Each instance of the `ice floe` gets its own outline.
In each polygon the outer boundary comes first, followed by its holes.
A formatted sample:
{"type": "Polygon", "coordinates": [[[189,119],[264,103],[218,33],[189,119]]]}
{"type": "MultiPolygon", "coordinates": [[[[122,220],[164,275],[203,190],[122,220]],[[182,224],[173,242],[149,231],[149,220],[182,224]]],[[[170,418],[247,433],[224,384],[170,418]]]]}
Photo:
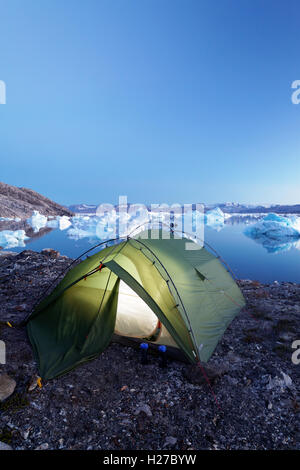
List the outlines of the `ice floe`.
{"type": "Polygon", "coordinates": [[[5,230],[0,232],[0,246],[4,249],[12,248],[17,247],[24,247],[25,245],[25,240],[28,239],[24,230],[17,230],[15,231],[5,230]]]}
{"type": "Polygon", "coordinates": [[[78,240],[84,238],[88,238],[92,241],[98,239],[105,240],[110,238],[114,231],[111,225],[105,217],[89,216],[76,216],[71,219],[72,221],[72,225],[67,232],[68,237],[74,240],[78,240]]]}
{"type": "Polygon", "coordinates": [[[225,215],[222,210],[218,207],[217,207],[206,212],[205,217],[205,224],[210,227],[214,229],[219,231],[220,230],[224,227],[225,221],[225,215]]]}
{"type": "Polygon", "coordinates": [[[272,213],[270,213],[259,222],[246,228],[245,233],[253,238],[267,237],[273,239],[281,241],[289,241],[293,238],[300,238],[300,217],[294,216],[290,217],[286,217],[282,216],[272,213]]]}
{"type": "Polygon", "coordinates": [[[264,246],[269,252],[273,252],[286,251],[294,247],[295,248],[300,249],[300,217],[294,216],[282,216],[274,213],[270,213],[260,221],[252,225],[249,225],[244,231],[245,235],[253,239],[264,246]]]}
{"type": "Polygon", "coordinates": [[[40,229],[45,227],[46,226],[48,221],[47,217],[39,213],[39,211],[35,210],[30,218],[27,219],[27,223],[31,226],[35,233],[39,232],[40,229]]]}
{"type": "Polygon", "coordinates": [[[70,227],[72,224],[70,217],[66,216],[57,216],[55,219],[53,218],[50,219],[50,216],[46,225],[48,226],[46,227],[62,230],[64,230],[70,227]]]}
{"type": "Polygon", "coordinates": [[[71,226],[72,224],[70,217],[66,216],[55,216],[57,217],[51,216],[47,217],[39,213],[39,211],[35,210],[30,218],[27,219],[27,223],[32,227],[35,233],[39,232],[40,229],[46,227],[57,229],[64,230],[71,226]]]}
{"type": "Polygon", "coordinates": [[[21,218],[19,217],[13,217],[15,218],[7,217],[0,217],[0,221],[9,221],[20,222],[21,220],[21,218]]]}
{"type": "Polygon", "coordinates": [[[151,212],[141,208],[136,208],[132,211],[117,213],[115,210],[95,216],[76,216],[71,219],[72,225],[67,232],[68,237],[72,239],[77,240],[84,238],[88,238],[92,241],[97,239],[106,240],[129,235],[134,236],[145,229],[163,227],[170,227],[171,223],[175,231],[191,233],[196,232],[195,227],[199,229],[201,222],[203,225],[203,214],[197,211],[191,211],[182,218],[182,214],[175,213],[171,215],[168,211],[163,211],[151,212]]]}

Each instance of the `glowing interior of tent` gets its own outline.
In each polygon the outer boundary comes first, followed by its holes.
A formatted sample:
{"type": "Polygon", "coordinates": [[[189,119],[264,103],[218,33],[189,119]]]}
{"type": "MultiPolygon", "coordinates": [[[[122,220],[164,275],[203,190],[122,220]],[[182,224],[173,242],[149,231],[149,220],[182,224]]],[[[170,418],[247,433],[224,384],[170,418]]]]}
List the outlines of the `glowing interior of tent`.
{"type": "Polygon", "coordinates": [[[126,283],[121,280],[120,282],[117,312],[115,329],[115,333],[119,335],[143,339],[150,338],[158,333],[159,333],[157,337],[153,342],[160,344],[178,347],[164,325],[160,324],[158,318],[148,306],[126,283]]]}

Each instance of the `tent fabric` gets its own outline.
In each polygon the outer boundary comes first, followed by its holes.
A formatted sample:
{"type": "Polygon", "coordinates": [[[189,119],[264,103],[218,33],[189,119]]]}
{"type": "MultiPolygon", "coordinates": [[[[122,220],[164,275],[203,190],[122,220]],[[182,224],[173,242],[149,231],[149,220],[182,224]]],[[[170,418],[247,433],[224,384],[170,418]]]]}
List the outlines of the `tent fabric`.
{"type": "Polygon", "coordinates": [[[157,317],[147,304],[123,281],[120,281],[119,290],[115,329],[115,334],[140,339],[156,337],[155,343],[174,347],[178,349],[178,345],[175,342],[165,326],[161,324],[157,317]]]}
{"type": "MultiPolygon", "coordinates": [[[[134,337],[141,337],[138,333],[143,334],[143,323],[133,319],[140,309],[141,320],[144,314],[144,330],[146,339],[156,322],[161,322],[161,329],[157,343],[175,345],[182,350],[191,362],[208,361],[227,327],[245,304],[241,291],[228,272],[217,258],[203,247],[191,250],[186,248],[186,238],[167,237],[165,233],[155,232],[141,234],[104,249],[83,261],[71,269],[50,295],[43,300],[29,317],[27,329],[39,367],[41,378],[51,379],[64,373],[81,363],[93,358],[102,352],[108,345],[114,332],[134,337]],[[131,301],[132,314],[131,318],[132,332],[128,331],[129,317],[123,332],[118,330],[123,315],[123,326],[126,318],[126,306],[124,300],[124,285],[133,297],[131,301]]],[[[130,311],[130,302],[126,301],[130,311]]]]}
{"type": "Polygon", "coordinates": [[[130,288],[124,281],[120,281],[119,290],[115,329],[116,334],[130,337],[143,338],[147,336],[151,336],[155,331],[157,324],[157,317],[147,304],[137,295],[135,291],[130,288]]]}

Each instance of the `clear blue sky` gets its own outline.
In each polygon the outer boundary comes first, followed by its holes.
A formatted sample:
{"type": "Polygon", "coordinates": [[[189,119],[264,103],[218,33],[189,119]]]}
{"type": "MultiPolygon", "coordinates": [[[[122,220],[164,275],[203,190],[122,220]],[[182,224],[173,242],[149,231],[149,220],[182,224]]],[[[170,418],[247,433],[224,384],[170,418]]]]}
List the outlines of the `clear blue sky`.
{"type": "Polygon", "coordinates": [[[0,105],[0,144],[1,166],[0,180],[14,185],[30,187],[61,203],[116,203],[119,195],[127,195],[132,203],[176,203],[234,201],[254,203],[259,202],[300,203],[300,105],[291,104],[291,83],[300,78],[300,1],[252,0],[43,0],[0,0],[0,79],[7,83],[7,105],[0,105]]]}

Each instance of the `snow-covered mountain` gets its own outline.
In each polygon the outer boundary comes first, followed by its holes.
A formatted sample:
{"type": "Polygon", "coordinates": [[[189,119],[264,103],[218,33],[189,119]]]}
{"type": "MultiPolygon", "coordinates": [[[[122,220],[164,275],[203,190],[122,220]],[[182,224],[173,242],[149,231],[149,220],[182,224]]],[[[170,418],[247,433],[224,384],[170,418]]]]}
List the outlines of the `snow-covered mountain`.
{"type": "Polygon", "coordinates": [[[263,214],[265,213],[294,214],[300,214],[300,204],[292,205],[266,204],[261,204],[257,205],[251,204],[243,204],[231,202],[227,202],[225,203],[219,203],[215,204],[205,205],[205,210],[209,210],[219,208],[225,213],[233,214],[252,214],[259,213],[263,214]]]}
{"type": "MultiPolygon", "coordinates": [[[[300,214],[300,204],[293,205],[263,204],[256,205],[252,204],[242,204],[234,202],[226,202],[226,203],[204,204],[205,212],[215,209],[220,208],[224,214],[256,214],[258,213],[263,214],[273,213],[284,214],[300,214]]],[[[97,205],[87,204],[76,204],[68,207],[73,212],[79,214],[96,214],[97,205]]]]}
{"type": "Polygon", "coordinates": [[[96,211],[97,205],[86,204],[82,203],[84,204],[77,204],[69,206],[69,209],[73,212],[78,214],[82,213],[83,214],[92,214],[96,213],[96,211]]]}

